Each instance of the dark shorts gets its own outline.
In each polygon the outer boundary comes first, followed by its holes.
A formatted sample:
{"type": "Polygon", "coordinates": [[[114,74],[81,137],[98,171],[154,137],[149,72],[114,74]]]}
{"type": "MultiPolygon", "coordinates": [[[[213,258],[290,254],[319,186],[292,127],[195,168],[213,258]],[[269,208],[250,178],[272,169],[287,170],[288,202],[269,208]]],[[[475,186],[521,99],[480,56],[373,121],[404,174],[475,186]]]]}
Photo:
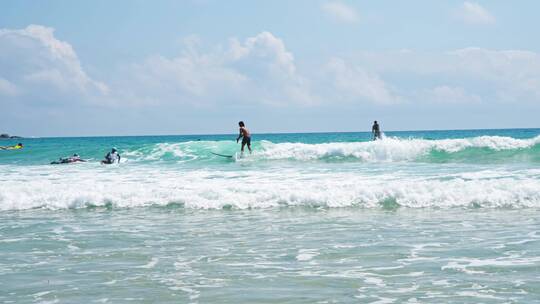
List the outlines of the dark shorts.
{"type": "Polygon", "coordinates": [[[242,145],[246,145],[246,143],[249,147],[251,144],[251,137],[243,137],[242,141],[242,145]]]}

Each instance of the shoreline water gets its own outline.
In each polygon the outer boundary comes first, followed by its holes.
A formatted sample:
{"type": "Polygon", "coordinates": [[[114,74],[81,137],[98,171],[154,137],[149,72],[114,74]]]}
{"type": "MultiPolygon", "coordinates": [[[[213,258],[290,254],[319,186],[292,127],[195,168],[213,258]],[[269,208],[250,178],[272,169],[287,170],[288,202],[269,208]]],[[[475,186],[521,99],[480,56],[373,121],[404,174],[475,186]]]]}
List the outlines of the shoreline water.
{"type": "Polygon", "coordinates": [[[311,303],[321,301],[346,303],[379,301],[437,303],[451,301],[463,303],[499,303],[510,302],[531,303],[540,299],[537,271],[540,264],[540,233],[539,210],[466,210],[400,209],[396,210],[324,209],[299,208],[272,210],[206,211],[151,207],[119,210],[94,209],[64,210],[53,214],[45,210],[1,213],[0,230],[3,234],[0,259],[0,277],[3,283],[0,300],[12,300],[18,303],[38,303],[47,301],[80,302],[99,301],[117,303],[156,301],[162,303],[188,302],[193,303],[311,303]]]}

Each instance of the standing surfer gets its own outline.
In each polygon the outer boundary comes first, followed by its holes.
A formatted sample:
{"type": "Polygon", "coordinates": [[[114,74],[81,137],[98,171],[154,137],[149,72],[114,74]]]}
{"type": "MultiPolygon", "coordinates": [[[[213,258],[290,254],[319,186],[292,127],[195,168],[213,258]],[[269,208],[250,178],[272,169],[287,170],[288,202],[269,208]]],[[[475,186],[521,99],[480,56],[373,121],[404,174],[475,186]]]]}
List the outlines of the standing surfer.
{"type": "Polygon", "coordinates": [[[238,144],[238,142],[240,138],[242,138],[241,151],[243,155],[245,145],[247,145],[248,149],[250,153],[252,152],[251,147],[251,136],[250,132],[245,126],[244,122],[240,120],[239,125],[239,135],[236,140],[238,144]]]}
{"type": "Polygon", "coordinates": [[[374,121],[374,123],[372,127],[373,140],[381,139],[381,134],[379,125],[377,121],[374,121]]]}

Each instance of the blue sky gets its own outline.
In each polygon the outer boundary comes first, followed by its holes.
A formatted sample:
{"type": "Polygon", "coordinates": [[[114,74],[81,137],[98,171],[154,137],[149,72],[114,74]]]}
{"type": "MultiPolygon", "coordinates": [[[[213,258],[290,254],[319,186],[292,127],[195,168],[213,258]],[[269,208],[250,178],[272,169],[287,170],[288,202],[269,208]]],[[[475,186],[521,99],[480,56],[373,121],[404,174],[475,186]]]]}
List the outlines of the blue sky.
{"type": "Polygon", "coordinates": [[[538,38],[540,2],[536,1],[314,1],[229,1],[194,0],[190,1],[1,1],[0,7],[0,131],[28,136],[53,136],[230,133],[236,131],[236,122],[242,118],[256,132],[366,131],[376,118],[386,130],[537,127],[540,107],[540,42],[538,38]]]}

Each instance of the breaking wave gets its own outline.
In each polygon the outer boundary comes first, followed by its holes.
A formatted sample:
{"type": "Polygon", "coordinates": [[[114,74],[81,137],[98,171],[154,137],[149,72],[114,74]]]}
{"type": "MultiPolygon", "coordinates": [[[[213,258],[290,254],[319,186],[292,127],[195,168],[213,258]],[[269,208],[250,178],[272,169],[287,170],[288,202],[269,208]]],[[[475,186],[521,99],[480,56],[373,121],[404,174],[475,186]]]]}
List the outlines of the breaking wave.
{"type": "Polygon", "coordinates": [[[52,168],[49,172],[32,173],[32,167],[14,169],[1,179],[0,210],[18,210],[36,208],[61,209],[90,207],[94,206],[133,207],[174,204],[193,209],[217,209],[230,208],[237,209],[294,206],[314,207],[407,208],[450,208],[454,207],[513,208],[540,207],[540,169],[530,169],[518,172],[502,171],[490,171],[441,175],[436,177],[405,175],[398,173],[386,173],[375,176],[356,172],[299,172],[294,168],[269,171],[223,171],[201,170],[189,171],[167,170],[159,171],[140,168],[127,171],[120,167],[103,169],[99,168],[66,172],[52,168]]]}
{"type": "MultiPolygon", "coordinates": [[[[254,143],[254,153],[241,161],[263,161],[282,160],[305,161],[349,161],[372,162],[398,162],[409,161],[432,162],[517,162],[540,162],[540,136],[528,139],[516,139],[511,137],[493,136],[482,136],[473,138],[436,140],[418,139],[386,138],[380,141],[360,142],[339,142],[312,144],[302,143],[273,143],[269,141],[262,141],[254,143]]],[[[157,144],[125,153],[129,157],[137,161],[179,161],[183,162],[196,161],[224,161],[219,156],[215,156],[211,152],[226,154],[233,156],[237,155],[238,145],[231,141],[193,141],[180,143],[163,143],[157,144]]]]}

